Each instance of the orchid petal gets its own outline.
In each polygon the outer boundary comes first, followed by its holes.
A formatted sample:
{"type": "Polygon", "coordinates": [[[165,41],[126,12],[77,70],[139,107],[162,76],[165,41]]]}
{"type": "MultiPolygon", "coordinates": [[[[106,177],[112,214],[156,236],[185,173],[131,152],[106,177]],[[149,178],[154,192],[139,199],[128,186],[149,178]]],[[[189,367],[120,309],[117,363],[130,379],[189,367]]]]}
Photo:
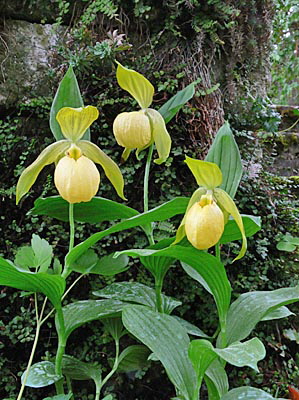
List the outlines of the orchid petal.
{"type": "Polygon", "coordinates": [[[121,162],[125,162],[128,158],[130,155],[132,149],[126,148],[125,148],[121,156],[121,162]]]}
{"type": "Polygon", "coordinates": [[[213,189],[218,186],[222,184],[222,173],[220,169],[217,164],[205,161],[199,160],[194,159],[187,156],[185,161],[195,178],[199,186],[203,186],[207,189],[213,189]]]}
{"type": "Polygon", "coordinates": [[[98,118],[99,112],[95,107],[91,106],[76,108],[66,107],[62,107],[57,114],[56,118],[61,128],[63,135],[68,139],[74,142],[78,141],[82,137],[86,131],[94,121],[98,118]]]}
{"type": "Polygon", "coordinates": [[[165,122],[161,114],[157,111],[153,109],[147,109],[147,114],[151,120],[152,136],[155,143],[159,158],[154,160],[155,163],[158,164],[165,162],[169,155],[171,147],[171,139],[165,125],[165,122]]]}
{"type": "Polygon", "coordinates": [[[243,257],[246,252],[247,248],[247,240],[244,227],[242,218],[240,214],[236,205],[230,196],[223,190],[217,187],[214,191],[214,196],[216,199],[220,207],[225,209],[228,213],[232,215],[232,216],[236,222],[240,230],[242,237],[242,246],[240,251],[238,255],[234,260],[234,261],[239,259],[243,257]]]}
{"type": "Polygon", "coordinates": [[[118,65],[116,75],[119,86],[123,89],[130,93],[138,103],[142,109],[149,107],[153,100],[154,88],[152,84],[142,75],[134,70],[129,69],[124,67],[118,62],[117,63],[118,65]]]}
{"type": "Polygon", "coordinates": [[[185,230],[185,226],[186,216],[189,210],[195,203],[200,201],[201,197],[206,193],[206,189],[202,187],[200,187],[193,193],[189,201],[185,214],[177,231],[175,241],[172,243],[173,245],[179,243],[186,235],[185,230]]]}
{"type": "Polygon", "coordinates": [[[123,192],[124,186],[124,182],[122,174],[119,168],[115,162],[108,156],[97,146],[91,142],[82,140],[77,143],[83,152],[83,154],[94,162],[100,164],[104,170],[107,177],[110,181],[118,194],[122,199],[126,200],[123,192]]]}
{"type": "Polygon", "coordinates": [[[50,145],[43,150],[34,162],[25,169],[22,173],[18,181],[16,191],[16,203],[18,203],[22,196],[26,194],[34,183],[43,167],[53,162],[70,147],[70,142],[67,140],[61,140],[50,145]]]}

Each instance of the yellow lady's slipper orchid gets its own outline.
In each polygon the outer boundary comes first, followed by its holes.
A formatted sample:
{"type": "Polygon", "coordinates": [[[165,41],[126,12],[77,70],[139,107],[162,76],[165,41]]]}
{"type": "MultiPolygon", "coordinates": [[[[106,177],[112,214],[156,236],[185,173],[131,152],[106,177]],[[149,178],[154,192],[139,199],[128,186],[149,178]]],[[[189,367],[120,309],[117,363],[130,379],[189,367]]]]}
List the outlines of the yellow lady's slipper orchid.
{"type": "Polygon", "coordinates": [[[213,199],[211,194],[209,195],[202,195],[200,201],[193,204],[192,206],[186,214],[185,231],[188,239],[194,247],[201,250],[210,248],[216,244],[220,239],[224,230],[224,214],[213,199]]]}
{"type": "Polygon", "coordinates": [[[158,164],[165,162],[169,155],[171,144],[171,139],[167,131],[163,117],[159,112],[153,109],[149,108],[153,100],[154,88],[150,82],[142,75],[135,71],[124,67],[119,62],[116,75],[119,84],[122,88],[130,93],[138,103],[141,109],[140,111],[126,112],[119,114],[116,118],[113,125],[113,131],[117,142],[120,146],[125,147],[122,158],[125,161],[128,157],[132,149],[137,149],[137,154],[155,142],[159,158],[153,161],[158,164]]]}
{"type": "Polygon", "coordinates": [[[92,106],[78,108],[64,107],[57,114],[56,118],[66,139],[58,141],[45,148],[34,162],[22,172],[17,184],[16,195],[17,204],[22,196],[28,192],[34,183],[43,167],[53,162],[57,163],[55,171],[54,181],[60,195],[70,203],[87,202],[97,193],[100,181],[100,176],[95,163],[100,164],[120,197],[125,199],[123,193],[124,183],[122,175],[116,163],[109,157],[96,145],[86,140],[80,140],[83,136],[85,132],[98,117],[98,110],[92,106]]]}
{"type": "Polygon", "coordinates": [[[242,258],[246,252],[247,246],[247,241],[243,224],[242,218],[232,198],[223,190],[217,187],[221,185],[222,181],[222,174],[220,168],[214,163],[198,160],[187,157],[185,161],[196,179],[199,187],[193,194],[190,199],[185,215],[178,229],[174,244],[179,242],[186,235],[191,244],[198,249],[207,249],[218,243],[223,233],[225,224],[230,214],[234,218],[240,230],[242,237],[242,246],[238,256],[235,260],[242,258]]]}

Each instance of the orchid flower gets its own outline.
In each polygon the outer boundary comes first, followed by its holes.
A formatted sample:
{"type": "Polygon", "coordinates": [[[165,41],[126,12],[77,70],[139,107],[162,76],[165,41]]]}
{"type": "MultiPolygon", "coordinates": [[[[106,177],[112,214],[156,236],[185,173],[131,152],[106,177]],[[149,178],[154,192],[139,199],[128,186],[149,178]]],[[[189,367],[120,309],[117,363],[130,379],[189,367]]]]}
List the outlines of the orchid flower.
{"type": "Polygon", "coordinates": [[[124,183],[122,175],[119,168],[113,160],[109,157],[97,146],[91,142],[86,140],[81,140],[85,132],[98,117],[99,113],[95,107],[91,106],[77,108],[65,107],[60,109],[56,117],[65,138],[50,145],[43,150],[34,162],[23,171],[17,183],[16,196],[16,202],[18,203],[23,195],[27,193],[36,180],[42,169],[47,165],[56,162],[56,167],[54,177],[54,181],[60,195],[70,203],[87,202],[97,193],[100,181],[100,175],[94,163],[100,164],[103,168],[106,175],[114,187],[120,197],[124,199],[123,189],[124,183]]]}
{"type": "Polygon", "coordinates": [[[125,149],[122,155],[124,161],[128,158],[132,149],[137,149],[136,154],[138,158],[138,153],[155,143],[159,158],[153,161],[158,164],[165,162],[169,155],[171,144],[171,139],[167,131],[163,117],[159,112],[149,107],[153,101],[154,87],[143,75],[135,71],[124,67],[119,62],[118,65],[116,75],[119,84],[121,88],[129,92],[134,98],[140,106],[140,111],[124,112],[117,116],[113,124],[113,130],[117,143],[125,149]]]}

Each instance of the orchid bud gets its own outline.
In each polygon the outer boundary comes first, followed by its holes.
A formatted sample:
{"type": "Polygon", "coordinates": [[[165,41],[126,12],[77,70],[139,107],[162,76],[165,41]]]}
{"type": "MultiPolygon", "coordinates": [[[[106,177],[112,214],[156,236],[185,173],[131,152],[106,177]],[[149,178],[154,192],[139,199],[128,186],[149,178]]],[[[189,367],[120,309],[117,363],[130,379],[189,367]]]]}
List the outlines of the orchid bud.
{"type": "Polygon", "coordinates": [[[200,250],[207,249],[215,245],[220,239],[224,230],[224,216],[221,210],[213,199],[211,195],[203,195],[200,200],[193,205],[187,213],[185,225],[185,231],[188,239],[194,247],[200,250]]]}
{"type": "Polygon", "coordinates": [[[83,155],[76,159],[77,154],[76,149],[72,149],[71,153],[74,157],[67,155],[61,158],[58,163],[55,170],[54,179],[55,185],[61,197],[71,203],[88,202],[95,196],[98,190],[100,181],[100,175],[96,166],[91,160],[83,155]]]}
{"type": "Polygon", "coordinates": [[[128,149],[140,149],[150,144],[152,137],[151,130],[150,121],[143,111],[124,112],[118,115],[114,121],[113,125],[113,129],[114,135],[118,144],[128,149]]]}

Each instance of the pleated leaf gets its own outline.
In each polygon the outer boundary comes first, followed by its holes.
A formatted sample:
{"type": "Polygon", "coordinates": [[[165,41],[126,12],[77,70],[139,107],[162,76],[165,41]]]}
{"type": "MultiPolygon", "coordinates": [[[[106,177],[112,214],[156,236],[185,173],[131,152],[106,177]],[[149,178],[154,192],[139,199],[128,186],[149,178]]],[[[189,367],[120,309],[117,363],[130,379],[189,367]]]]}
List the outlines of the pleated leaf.
{"type": "Polygon", "coordinates": [[[257,366],[257,362],[261,360],[265,357],[266,353],[265,348],[262,342],[257,338],[253,338],[248,341],[244,342],[236,342],[225,348],[219,349],[214,348],[214,352],[219,355],[222,359],[235,366],[239,367],[248,366],[259,372],[259,370],[257,366]]]}
{"type": "MultiPolygon", "coordinates": [[[[64,139],[60,126],[56,119],[56,116],[59,110],[64,107],[69,107],[78,108],[84,106],[77,80],[72,67],[70,66],[67,71],[64,77],[60,83],[52,104],[50,114],[50,127],[54,137],[58,140],[64,139]]],[[[88,128],[83,137],[86,140],[90,140],[90,133],[88,128]]]]}
{"type": "Polygon", "coordinates": [[[162,115],[164,119],[166,124],[170,121],[185,104],[194,96],[196,83],[193,82],[180,91],[175,95],[168,100],[158,111],[162,115]]]}
{"type": "Polygon", "coordinates": [[[187,354],[189,343],[189,338],[184,328],[171,316],[155,312],[142,306],[131,305],[124,308],[123,313],[123,322],[128,331],[134,335],[139,340],[147,346],[162,363],[171,381],[181,394],[183,399],[187,400],[191,400],[195,398],[196,390],[196,375],[187,354]]]}
{"type": "Polygon", "coordinates": [[[140,370],[149,364],[148,358],[151,352],[148,347],[141,345],[133,345],[126,348],[120,355],[118,360],[118,364],[117,371],[120,372],[124,372],[128,373],[134,371],[140,370]]]}
{"type": "Polygon", "coordinates": [[[45,400],[70,400],[72,397],[73,396],[72,393],[70,393],[66,395],[59,394],[61,395],[57,395],[53,397],[49,397],[42,399],[45,400]]]}
{"type": "Polygon", "coordinates": [[[0,285],[12,287],[21,290],[32,292],[36,292],[43,293],[52,303],[55,308],[59,308],[61,304],[61,297],[64,292],[65,288],[65,280],[61,277],[57,275],[51,275],[44,273],[40,273],[24,272],[20,271],[8,261],[0,257],[0,285]]]}
{"type": "Polygon", "coordinates": [[[156,221],[163,221],[174,216],[175,215],[184,213],[188,203],[189,199],[185,197],[178,197],[157,207],[147,212],[134,216],[111,227],[103,231],[96,233],[91,236],[86,240],[73,248],[66,257],[66,262],[69,267],[71,267],[72,263],[83,254],[92,246],[107,235],[118,232],[132,228],[138,226],[142,226],[148,223],[156,221]]]}
{"type": "MultiPolygon", "coordinates": [[[[156,297],[155,290],[143,284],[136,282],[120,282],[118,283],[114,283],[105,287],[105,288],[98,291],[93,292],[94,296],[103,297],[109,299],[117,299],[121,301],[126,302],[145,305],[155,310],[156,308],[156,297]]],[[[164,313],[169,314],[177,307],[181,305],[181,302],[174,299],[168,296],[162,295],[162,308],[164,313]]]]}
{"type": "MultiPolygon", "coordinates": [[[[62,308],[64,318],[65,326],[65,335],[66,339],[75,329],[88,322],[104,318],[118,315],[121,311],[123,307],[123,303],[121,301],[112,299],[106,300],[87,300],[71,303],[66,306],[62,308]]],[[[56,325],[58,322],[56,317],[56,319],[56,325]]]]}
{"type": "MultiPolygon", "coordinates": [[[[76,221],[92,223],[98,223],[104,221],[113,221],[111,220],[130,218],[139,214],[136,210],[125,205],[100,197],[95,197],[89,202],[74,203],[74,218],[76,221]]],[[[69,203],[58,195],[46,198],[39,198],[34,202],[34,206],[29,213],[31,215],[46,215],[62,221],[69,221],[69,203]]]]}
{"type": "MultiPolygon", "coordinates": [[[[225,244],[235,240],[242,240],[242,235],[240,230],[235,220],[233,219],[229,219],[225,226],[224,231],[221,238],[219,242],[221,244],[225,244]]],[[[248,215],[241,215],[245,232],[245,237],[251,237],[261,229],[261,219],[262,218],[248,215]]]]}
{"type": "Polygon", "coordinates": [[[206,158],[206,161],[212,162],[217,164],[221,170],[223,178],[222,183],[220,187],[224,190],[233,198],[234,198],[242,176],[243,169],[240,155],[238,147],[236,143],[228,122],[225,122],[223,126],[219,130],[215,138],[206,158]]]}
{"type": "MultiPolygon", "coordinates": [[[[200,283],[204,282],[215,299],[219,315],[221,326],[225,325],[227,311],[229,307],[230,301],[231,288],[223,264],[215,257],[203,251],[198,250],[192,247],[184,247],[176,245],[161,250],[139,249],[126,250],[115,254],[125,254],[133,256],[140,256],[144,257],[149,256],[161,256],[172,257],[185,263],[190,266],[191,270],[196,272],[196,274],[189,273],[194,280],[198,274],[201,278],[200,283]]],[[[185,269],[187,273],[189,272],[185,269]]]]}
{"type": "Polygon", "coordinates": [[[101,371],[99,366],[95,366],[91,364],[83,362],[79,360],[74,357],[68,355],[64,355],[62,361],[62,370],[63,374],[73,380],[93,380],[98,383],[101,382],[101,371]]]}
{"type": "Polygon", "coordinates": [[[288,317],[295,314],[288,309],[287,307],[283,306],[271,311],[264,316],[261,321],[266,321],[284,318],[288,317]]]}
{"type": "Polygon", "coordinates": [[[106,276],[113,276],[117,274],[121,273],[125,271],[129,268],[128,264],[129,260],[128,257],[124,255],[117,257],[114,256],[114,253],[103,257],[99,258],[94,251],[89,249],[72,265],[72,270],[79,273],[86,274],[96,274],[106,276]]]}
{"type": "Polygon", "coordinates": [[[197,327],[184,319],[177,316],[173,316],[186,330],[189,335],[191,335],[203,338],[209,338],[209,336],[205,334],[202,330],[197,327]]]}
{"type": "Polygon", "coordinates": [[[223,400],[273,400],[284,400],[280,398],[275,398],[270,394],[260,389],[249,387],[243,386],[245,387],[241,387],[234,389],[231,390],[220,399],[223,400]]]}
{"type": "MultiPolygon", "coordinates": [[[[26,382],[26,386],[34,388],[46,387],[56,382],[62,378],[55,373],[55,364],[49,361],[42,361],[31,366],[27,378],[26,382]]],[[[21,380],[23,384],[26,374],[26,370],[22,375],[21,380]]]]}
{"type": "Polygon", "coordinates": [[[299,286],[294,286],[296,287],[285,288],[269,291],[260,291],[244,293],[230,306],[227,317],[227,327],[226,336],[228,345],[235,342],[245,339],[251,332],[254,328],[256,324],[264,318],[268,314],[281,306],[293,303],[299,300],[299,286]]]}
{"type": "Polygon", "coordinates": [[[225,369],[219,359],[215,359],[210,365],[206,371],[204,379],[208,389],[209,400],[220,400],[223,395],[227,393],[229,388],[228,379],[225,369]]]}
{"type": "Polygon", "coordinates": [[[217,354],[214,352],[212,344],[206,340],[200,339],[198,340],[193,340],[190,344],[188,350],[188,354],[193,366],[196,373],[197,378],[197,382],[198,388],[200,388],[202,380],[207,369],[213,361],[217,358],[217,354]]]}

